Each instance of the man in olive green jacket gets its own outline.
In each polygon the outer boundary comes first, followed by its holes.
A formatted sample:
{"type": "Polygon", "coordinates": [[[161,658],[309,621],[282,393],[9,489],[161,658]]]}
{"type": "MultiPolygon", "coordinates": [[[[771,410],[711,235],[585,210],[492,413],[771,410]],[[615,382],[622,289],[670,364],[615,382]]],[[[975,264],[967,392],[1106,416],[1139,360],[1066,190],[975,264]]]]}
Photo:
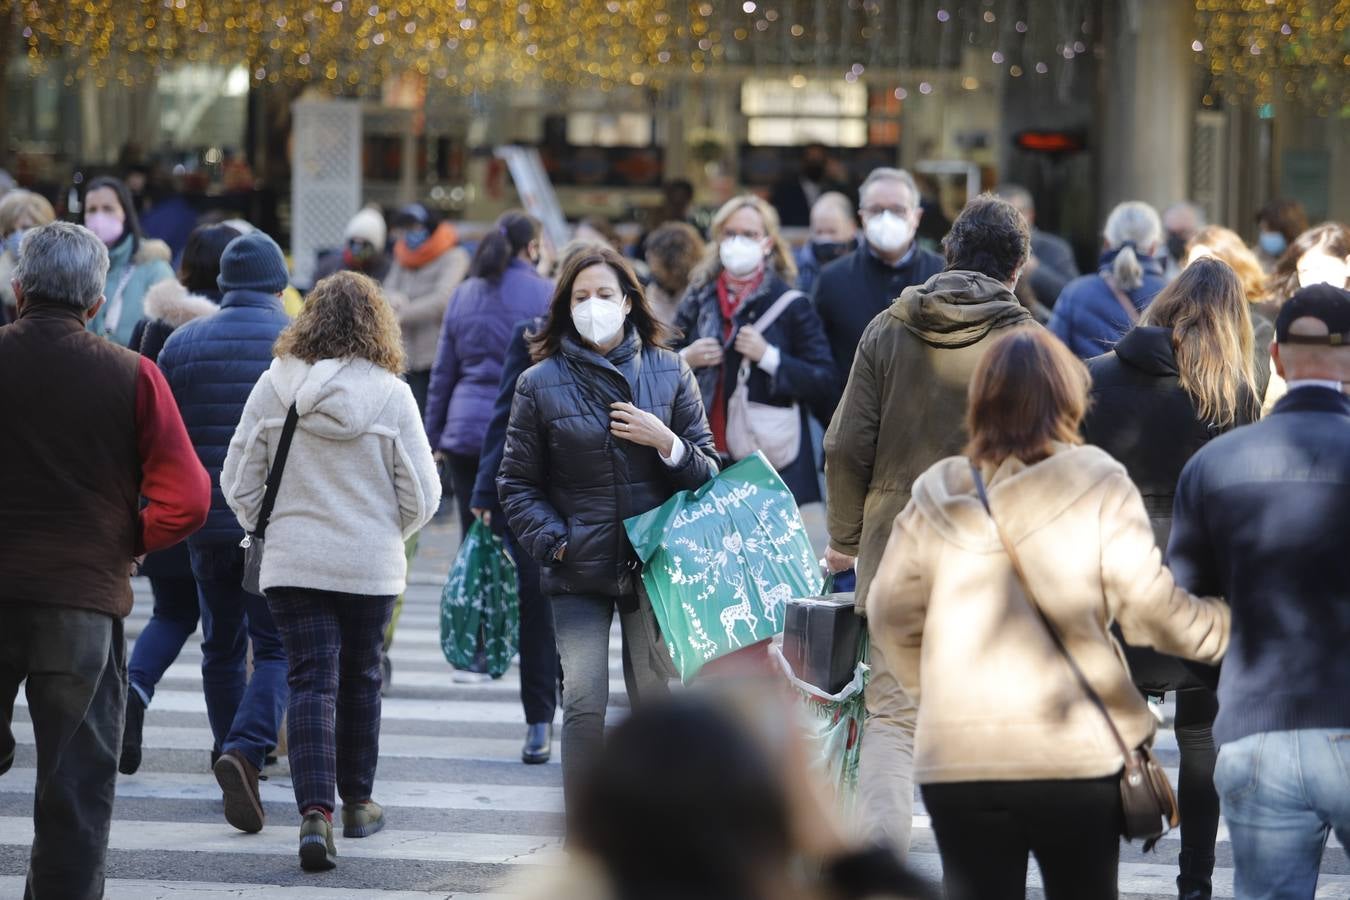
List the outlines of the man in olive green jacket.
{"type": "MultiPolygon", "coordinates": [[[[960,453],[967,438],[964,425],[968,383],[977,363],[994,339],[1014,328],[1039,327],[1011,292],[1030,251],[1026,224],[1014,206],[985,194],[967,204],[945,240],[946,270],[921,285],[912,286],[871,322],[861,338],[846,389],[825,438],[829,542],[826,557],[833,572],[857,566],[857,607],[865,614],[867,593],[885,550],[894,520],[908,502],[913,481],[940,459],[960,453]]],[[[859,825],[866,836],[892,844],[901,854],[907,853],[912,820],[915,708],[873,640],[870,661],[873,671],[865,693],[868,712],[861,753],[859,825]]]]}

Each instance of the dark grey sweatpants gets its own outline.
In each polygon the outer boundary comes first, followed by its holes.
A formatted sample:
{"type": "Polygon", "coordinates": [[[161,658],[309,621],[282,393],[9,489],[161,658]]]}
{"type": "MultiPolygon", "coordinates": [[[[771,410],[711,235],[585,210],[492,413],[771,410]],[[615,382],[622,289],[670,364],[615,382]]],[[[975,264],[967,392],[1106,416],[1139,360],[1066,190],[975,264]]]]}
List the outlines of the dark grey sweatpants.
{"type": "Polygon", "coordinates": [[[127,681],[123,621],[99,612],[63,607],[0,605],[0,769],[15,747],[11,729],[13,707],[20,684],[26,681],[25,692],[35,735],[37,763],[34,815],[35,834],[25,895],[30,900],[97,900],[104,895],[105,863],[124,720],[127,681]]]}

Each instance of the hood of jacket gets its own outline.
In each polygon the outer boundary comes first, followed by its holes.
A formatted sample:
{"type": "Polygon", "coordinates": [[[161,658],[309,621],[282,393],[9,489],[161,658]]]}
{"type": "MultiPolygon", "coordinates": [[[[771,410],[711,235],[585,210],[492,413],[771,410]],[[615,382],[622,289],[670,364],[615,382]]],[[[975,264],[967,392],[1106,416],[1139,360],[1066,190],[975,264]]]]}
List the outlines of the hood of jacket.
{"type": "Polygon", "coordinates": [[[272,385],[283,405],[296,404],[299,415],[298,427],[318,436],[334,440],[350,440],[368,432],[388,403],[398,382],[397,377],[367,360],[355,358],[327,359],[311,364],[293,357],[282,357],[274,360],[269,369],[272,385]]]}
{"type": "Polygon", "coordinates": [[[155,284],[145,294],[143,309],[145,316],[150,319],[164,321],[172,327],[177,328],[192,320],[210,315],[218,311],[218,303],[202,295],[189,293],[183,285],[175,280],[165,280],[155,284]]]}
{"type": "MultiPolygon", "coordinates": [[[[1013,543],[1047,526],[1096,485],[1114,474],[1125,475],[1125,468],[1099,447],[1056,444],[1052,456],[1031,465],[1010,457],[993,470],[982,469],[993,513],[1013,543]]],[[[973,552],[990,552],[1000,546],[998,535],[976,491],[969,461],[964,455],[941,460],[918,478],[913,486],[912,499],[918,509],[944,539],[973,552]]]]}
{"type": "Polygon", "coordinates": [[[1116,344],[1114,350],[1118,358],[1125,363],[1150,375],[1177,377],[1179,373],[1173,345],[1173,332],[1171,328],[1154,326],[1136,326],[1116,344]]]}
{"type": "MultiPolygon", "coordinates": [[[[1146,256],[1136,253],[1141,270],[1144,274],[1157,276],[1161,277],[1164,273],[1163,258],[1146,256]]],[[[1124,246],[1117,248],[1103,251],[1099,256],[1098,265],[1099,274],[1109,273],[1115,259],[1125,247],[1124,246]]]]}
{"type": "Polygon", "coordinates": [[[1034,320],[1006,285],[986,275],[968,271],[946,271],[933,276],[925,284],[907,287],[890,308],[890,313],[919,339],[933,346],[954,349],[969,346],[984,338],[990,331],[1022,322],[1029,323],[1034,320]]]}
{"type": "Polygon", "coordinates": [[[133,262],[138,265],[154,261],[161,261],[171,264],[173,257],[172,249],[165,241],[153,238],[146,238],[142,240],[133,262]]]}

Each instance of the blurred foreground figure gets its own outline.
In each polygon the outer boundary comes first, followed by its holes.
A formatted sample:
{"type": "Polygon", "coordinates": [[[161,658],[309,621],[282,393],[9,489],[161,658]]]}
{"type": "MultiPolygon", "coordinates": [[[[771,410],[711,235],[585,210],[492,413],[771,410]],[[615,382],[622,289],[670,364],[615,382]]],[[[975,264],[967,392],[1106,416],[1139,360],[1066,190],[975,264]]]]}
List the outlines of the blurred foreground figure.
{"type": "Polygon", "coordinates": [[[902,867],[890,850],[849,846],[834,818],[833,806],[805,762],[805,750],[797,736],[780,731],[792,714],[767,695],[740,698],[738,703],[695,693],[647,705],[614,730],[603,750],[590,760],[568,813],[571,857],[565,868],[544,874],[523,896],[532,900],[832,900],[859,898],[927,898],[931,893],[902,867]]]}
{"type": "Polygon", "coordinates": [[[33,229],[25,236],[13,286],[20,316],[16,324],[0,328],[0,420],[10,426],[0,429],[0,607],[0,774],[12,767],[16,743],[10,728],[17,690],[24,681],[37,747],[33,848],[25,896],[39,900],[101,898],[127,687],[123,620],[132,607],[131,575],[135,558],[178,542],[204,523],[211,499],[208,476],[197,460],[167,384],[150,360],[96,336],[84,327],[103,305],[109,254],[102,241],[83,227],[60,222],[33,229]]]}
{"type": "Polygon", "coordinates": [[[1212,730],[1219,752],[1214,778],[1231,836],[1237,898],[1314,898],[1321,859],[1330,832],[1334,831],[1343,849],[1350,848],[1350,608],[1346,592],[1350,571],[1345,539],[1350,522],[1350,336],[1350,292],[1324,284],[1299,290],[1281,309],[1276,324],[1275,365],[1289,389],[1266,419],[1211,441],[1188,462],[1178,483],[1168,557],[1179,582],[1192,590],[1225,595],[1232,609],[1232,648],[1219,677],[1219,711],[1212,730]]]}

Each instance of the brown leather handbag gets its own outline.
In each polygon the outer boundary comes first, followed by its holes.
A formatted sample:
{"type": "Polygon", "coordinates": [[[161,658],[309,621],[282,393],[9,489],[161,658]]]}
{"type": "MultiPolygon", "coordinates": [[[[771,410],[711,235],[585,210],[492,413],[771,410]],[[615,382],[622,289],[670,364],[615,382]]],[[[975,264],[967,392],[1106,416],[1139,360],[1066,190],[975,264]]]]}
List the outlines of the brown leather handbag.
{"type": "Polygon", "coordinates": [[[1143,839],[1145,852],[1152,850],[1159,838],[1171,829],[1179,826],[1180,818],[1175,795],[1166,773],[1147,744],[1131,750],[1126,744],[1101,697],[1094,689],[1069,652],[1057,630],[1037,601],[1011,542],[993,515],[981,474],[972,460],[971,468],[975,486],[980,500],[991,520],[1030,606],[1035,611],[1089,699],[1102,715],[1124,758],[1120,784],[1123,813],[1122,835],[1128,840],[1143,839]]]}

